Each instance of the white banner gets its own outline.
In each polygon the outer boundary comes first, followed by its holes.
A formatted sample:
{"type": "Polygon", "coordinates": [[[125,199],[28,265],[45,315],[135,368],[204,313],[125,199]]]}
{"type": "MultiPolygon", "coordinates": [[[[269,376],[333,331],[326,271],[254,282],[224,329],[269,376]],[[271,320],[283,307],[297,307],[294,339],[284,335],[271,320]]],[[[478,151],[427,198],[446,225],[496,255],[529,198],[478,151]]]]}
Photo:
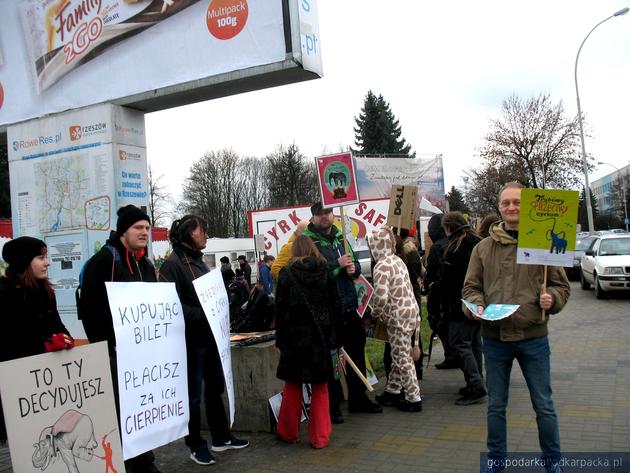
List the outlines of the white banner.
{"type": "Polygon", "coordinates": [[[221,361],[228,396],[230,419],[230,426],[233,424],[235,412],[234,393],[230,341],[229,303],[228,298],[219,267],[198,278],[193,281],[196,292],[215,339],[221,361]]]}
{"type": "Polygon", "coordinates": [[[188,434],[189,406],[187,384],[187,364],[184,320],[182,307],[177,294],[174,283],[106,282],[108,296],[116,338],[121,426],[124,458],[128,459],[182,437],[188,434]]]}
{"type": "Polygon", "coordinates": [[[51,466],[49,471],[64,472],[101,473],[105,471],[124,471],[118,426],[115,413],[114,396],[106,342],[101,342],[71,349],[8,361],[0,364],[0,390],[7,429],[13,472],[40,472],[51,466]]]}
{"type": "MultiPolygon", "coordinates": [[[[47,0],[1,0],[0,5],[0,44],[4,45],[0,70],[0,89],[4,89],[4,104],[0,99],[0,126],[83,106],[129,98],[151,91],[162,95],[167,88],[198,88],[197,81],[223,74],[284,61],[286,55],[285,34],[283,20],[283,1],[221,0],[179,0],[175,1],[125,0],[67,0],[62,2],[47,0]]],[[[310,32],[305,31],[308,57],[320,52],[317,30],[314,26],[310,32]]]]}

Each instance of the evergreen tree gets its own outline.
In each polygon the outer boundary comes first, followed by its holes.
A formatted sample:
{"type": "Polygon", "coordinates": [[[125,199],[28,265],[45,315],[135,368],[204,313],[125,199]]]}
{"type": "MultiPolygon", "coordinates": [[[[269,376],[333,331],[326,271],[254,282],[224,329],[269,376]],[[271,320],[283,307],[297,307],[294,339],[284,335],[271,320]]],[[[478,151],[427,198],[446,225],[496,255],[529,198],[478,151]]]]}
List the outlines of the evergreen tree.
{"type": "MultiPolygon", "coordinates": [[[[582,231],[588,231],[588,219],[586,210],[585,195],[585,188],[583,187],[580,193],[579,199],[578,216],[578,223],[580,224],[582,231]]],[[[598,211],[597,202],[594,196],[592,190],[590,193],[591,206],[593,213],[593,217],[594,221],[596,220],[599,212],[598,211]]]]}
{"type": "Polygon", "coordinates": [[[446,195],[449,205],[449,211],[459,211],[465,213],[469,210],[464,198],[463,194],[454,186],[452,186],[450,191],[446,195]]]}
{"type": "Polygon", "coordinates": [[[399,122],[395,117],[388,104],[381,94],[377,97],[370,89],[365,98],[363,107],[359,116],[355,118],[356,127],[354,128],[356,153],[361,154],[396,154],[414,157],[416,153],[411,153],[411,148],[401,136],[402,132],[399,122]]]}

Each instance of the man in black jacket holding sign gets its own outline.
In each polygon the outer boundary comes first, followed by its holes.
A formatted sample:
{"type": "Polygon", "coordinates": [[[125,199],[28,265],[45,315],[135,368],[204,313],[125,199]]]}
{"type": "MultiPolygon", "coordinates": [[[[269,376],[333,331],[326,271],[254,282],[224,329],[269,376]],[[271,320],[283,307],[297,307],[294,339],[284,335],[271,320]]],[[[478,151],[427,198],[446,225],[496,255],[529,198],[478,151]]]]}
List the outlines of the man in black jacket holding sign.
{"type": "MultiPolygon", "coordinates": [[[[134,205],[128,205],[119,209],[116,231],[112,231],[106,245],[86,263],[83,273],[78,309],[87,337],[91,343],[103,341],[107,341],[109,351],[116,406],[119,413],[119,398],[117,370],[116,343],[112,318],[105,283],[106,281],[119,282],[131,282],[136,281],[157,282],[154,266],[147,257],[146,250],[149,240],[150,220],[147,214],[134,205]]],[[[150,451],[125,461],[125,468],[128,473],[160,473],[154,463],[154,453],[150,451]]]]}
{"type": "MultiPolygon", "coordinates": [[[[344,348],[364,376],[366,372],[365,359],[365,347],[366,339],[361,317],[357,313],[358,302],[353,280],[359,276],[361,269],[359,263],[355,261],[352,249],[348,246],[349,252],[345,252],[343,243],[342,232],[333,225],[334,217],[331,209],[325,209],[319,201],[311,207],[312,221],[303,233],[312,239],[327,262],[328,269],[336,283],[338,302],[341,308],[343,323],[343,332],[341,337],[344,348]]],[[[382,407],[367,396],[365,392],[365,385],[349,366],[346,372],[346,379],[348,387],[348,409],[350,413],[357,412],[377,413],[382,412],[382,407]]],[[[342,423],[343,419],[339,407],[342,397],[339,383],[331,382],[329,386],[329,391],[331,419],[332,423],[342,423]]]]}

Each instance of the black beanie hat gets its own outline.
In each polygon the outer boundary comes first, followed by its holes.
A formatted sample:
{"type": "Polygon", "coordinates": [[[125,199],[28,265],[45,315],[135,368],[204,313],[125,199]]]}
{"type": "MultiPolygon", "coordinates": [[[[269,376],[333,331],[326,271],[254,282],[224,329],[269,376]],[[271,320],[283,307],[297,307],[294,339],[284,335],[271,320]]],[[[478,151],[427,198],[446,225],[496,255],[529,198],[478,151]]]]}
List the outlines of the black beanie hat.
{"type": "Polygon", "coordinates": [[[2,251],[2,257],[9,265],[9,269],[16,274],[20,274],[24,272],[34,258],[42,254],[42,248],[46,247],[45,242],[33,237],[24,236],[12,240],[4,244],[2,251]]]}
{"type": "Polygon", "coordinates": [[[139,208],[131,204],[120,208],[117,212],[118,218],[116,228],[116,232],[118,236],[122,236],[127,230],[130,227],[139,221],[145,220],[150,223],[150,219],[148,215],[139,208]]]}

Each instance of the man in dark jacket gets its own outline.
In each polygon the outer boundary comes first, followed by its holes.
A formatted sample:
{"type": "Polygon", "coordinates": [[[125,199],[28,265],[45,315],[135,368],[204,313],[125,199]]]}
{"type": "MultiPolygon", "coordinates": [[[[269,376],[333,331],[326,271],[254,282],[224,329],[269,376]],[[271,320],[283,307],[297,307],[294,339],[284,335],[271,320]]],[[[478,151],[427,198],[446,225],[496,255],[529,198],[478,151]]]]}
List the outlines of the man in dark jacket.
{"type": "Polygon", "coordinates": [[[432,331],[438,335],[443,346],[445,359],[444,361],[435,365],[436,369],[453,369],[458,368],[455,350],[449,345],[448,332],[448,323],[444,316],[444,311],[441,303],[442,299],[439,277],[443,263],[443,258],[444,250],[448,244],[448,240],[442,226],[443,214],[436,214],[431,217],[428,224],[428,232],[432,242],[427,259],[427,268],[424,280],[424,289],[427,294],[427,306],[428,318],[432,331]]]}
{"type": "MultiPolygon", "coordinates": [[[[83,317],[82,321],[87,336],[90,342],[107,341],[108,345],[117,408],[119,407],[116,346],[112,315],[110,309],[105,285],[105,281],[126,282],[138,281],[157,282],[154,266],[146,256],[150,227],[150,218],[140,209],[132,205],[128,205],[119,209],[116,231],[112,231],[106,245],[88,261],[84,270],[81,292],[81,300],[83,317]]],[[[125,461],[125,471],[132,473],[159,473],[154,463],[153,451],[149,451],[125,461]]]]}
{"type": "MultiPolygon", "coordinates": [[[[303,233],[311,238],[327,261],[327,267],[336,284],[338,303],[342,311],[343,327],[343,332],[341,337],[345,350],[364,376],[365,374],[365,347],[366,339],[361,317],[357,313],[358,302],[353,280],[359,276],[361,270],[358,262],[354,261],[354,254],[349,246],[349,253],[345,252],[341,233],[333,224],[334,218],[331,209],[325,209],[319,201],[311,207],[312,221],[303,233]]],[[[375,413],[382,412],[382,407],[367,396],[365,392],[365,386],[352,370],[348,368],[346,377],[348,388],[348,412],[362,412],[375,413]]],[[[339,408],[342,396],[339,383],[331,382],[329,386],[329,394],[332,423],[340,423],[344,421],[339,408]]]]}
{"type": "Polygon", "coordinates": [[[250,287],[251,287],[251,275],[252,271],[251,267],[248,263],[245,255],[239,255],[237,259],[238,259],[239,266],[243,273],[243,277],[250,287]]]}

